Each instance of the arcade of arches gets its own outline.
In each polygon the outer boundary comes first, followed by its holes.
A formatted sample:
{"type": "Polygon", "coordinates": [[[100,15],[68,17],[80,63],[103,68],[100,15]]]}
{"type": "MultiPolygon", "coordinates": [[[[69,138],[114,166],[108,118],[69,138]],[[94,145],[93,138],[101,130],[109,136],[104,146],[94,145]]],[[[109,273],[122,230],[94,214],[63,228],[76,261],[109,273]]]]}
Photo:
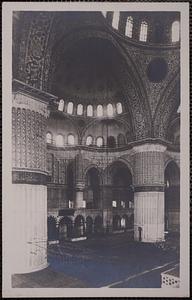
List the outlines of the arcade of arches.
{"type": "Polygon", "coordinates": [[[109,11],[106,18],[99,12],[92,13],[40,12],[15,12],[13,18],[13,107],[12,112],[13,190],[20,204],[15,203],[14,214],[16,218],[15,237],[19,241],[15,246],[15,256],[19,257],[15,272],[23,273],[41,269],[47,266],[47,242],[64,242],[69,239],[90,238],[95,235],[114,234],[125,231],[127,237],[137,241],[153,243],[165,241],[166,233],[179,233],[180,203],[179,195],[180,177],[179,165],[180,161],[180,113],[178,109],[180,105],[179,63],[180,41],[174,41],[171,45],[171,24],[179,19],[178,13],[164,12],[163,18],[160,13],[156,14],[132,13],[120,14],[118,29],[113,28],[109,11]],[[149,31],[146,41],[138,40],[140,25],[145,18],[149,31]],[[153,31],[162,20],[166,23],[159,44],[153,31]],[[133,19],[133,34],[125,35],[126,18],[131,15],[133,19]],[[19,218],[21,209],[24,213],[23,218],[19,218]],[[24,232],[22,228],[30,228],[29,232],[24,232]],[[29,241],[40,241],[38,245],[29,241]],[[25,249],[25,254],[20,249],[25,249]]]}

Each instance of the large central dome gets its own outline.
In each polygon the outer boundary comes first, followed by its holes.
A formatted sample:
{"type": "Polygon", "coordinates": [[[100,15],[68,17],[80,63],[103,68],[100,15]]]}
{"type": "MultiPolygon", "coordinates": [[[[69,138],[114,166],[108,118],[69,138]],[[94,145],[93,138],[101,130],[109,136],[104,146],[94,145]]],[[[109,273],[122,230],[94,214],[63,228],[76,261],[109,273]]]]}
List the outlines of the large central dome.
{"type": "Polygon", "coordinates": [[[115,100],[118,96],[119,92],[115,69],[113,62],[115,53],[114,47],[108,41],[91,38],[85,40],[81,40],[75,43],[74,46],[62,55],[54,77],[53,89],[53,93],[62,98],[70,97],[72,101],[81,99],[85,102],[95,101],[99,103],[104,103],[115,100]]]}

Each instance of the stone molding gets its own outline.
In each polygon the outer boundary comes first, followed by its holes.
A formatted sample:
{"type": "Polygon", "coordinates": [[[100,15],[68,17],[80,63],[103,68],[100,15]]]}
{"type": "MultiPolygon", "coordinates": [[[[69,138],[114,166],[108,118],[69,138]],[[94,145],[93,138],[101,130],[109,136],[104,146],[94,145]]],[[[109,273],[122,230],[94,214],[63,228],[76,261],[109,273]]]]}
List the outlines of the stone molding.
{"type": "Polygon", "coordinates": [[[21,170],[15,170],[13,171],[12,172],[12,183],[19,184],[25,184],[42,185],[47,185],[47,174],[42,172],[43,173],[37,172],[32,172],[21,170]]]}
{"type": "Polygon", "coordinates": [[[39,100],[32,97],[26,93],[26,94],[20,91],[13,93],[12,103],[14,108],[26,109],[26,110],[30,109],[32,111],[39,113],[45,117],[47,118],[49,115],[49,113],[47,109],[47,103],[45,103],[39,100]]]}
{"type": "Polygon", "coordinates": [[[83,182],[77,182],[75,188],[76,191],[83,191],[85,187],[85,183],[83,182]]]}
{"type": "Polygon", "coordinates": [[[131,154],[133,155],[137,153],[146,152],[165,152],[167,147],[163,145],[159,144],[151,144],[147,143],[145,144],[133,147],[132,151],[131,151],[132,153],[131,154]]]}
{"type": "Polygon", "coordinates": [[[159,186],[151,185],[143,186],[145,185],[141,186],[136,186],[134,187],[134,191],[135,193],[140,192],[164,192],[165,187],[164,186],[164,185],[159,186]]]}

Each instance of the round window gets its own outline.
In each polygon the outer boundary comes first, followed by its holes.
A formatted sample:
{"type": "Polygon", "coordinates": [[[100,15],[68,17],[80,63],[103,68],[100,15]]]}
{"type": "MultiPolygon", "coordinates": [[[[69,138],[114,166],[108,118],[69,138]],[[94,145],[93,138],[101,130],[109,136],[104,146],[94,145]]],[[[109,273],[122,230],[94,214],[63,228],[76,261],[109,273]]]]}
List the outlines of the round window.
{"type": "Polygon", "coordinates": [[[163,80],[166,77],[168,69],[167,62],[162,58],[154,58],[149,64],[147,70],[147,75],[150,81],[153,82],[159,82],[163,80]]]}

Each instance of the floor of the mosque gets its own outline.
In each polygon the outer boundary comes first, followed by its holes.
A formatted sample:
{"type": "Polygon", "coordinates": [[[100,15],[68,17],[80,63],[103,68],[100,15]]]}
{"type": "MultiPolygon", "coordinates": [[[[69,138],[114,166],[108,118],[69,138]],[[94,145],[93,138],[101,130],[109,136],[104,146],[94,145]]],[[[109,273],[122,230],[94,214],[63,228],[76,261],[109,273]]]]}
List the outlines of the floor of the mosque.
{"type": "Polygon", "coordinates": [[[153,244],[135,242],[127,240],[125,234],[121,234],[90,238],[84,241],[72,242],[66,241],[57,245],[50,245],[48,248],[48,257],[49,267],[40,271],[27,274],[14,274],[12,277],[12,287],[27,288],[42,288],[46,287],[55,288],[98,288],[102,287],[121,288],[161,288],[161,273],[171,268],[179,262],[179,253],[173,249],[162,249],[153,244]]]}

